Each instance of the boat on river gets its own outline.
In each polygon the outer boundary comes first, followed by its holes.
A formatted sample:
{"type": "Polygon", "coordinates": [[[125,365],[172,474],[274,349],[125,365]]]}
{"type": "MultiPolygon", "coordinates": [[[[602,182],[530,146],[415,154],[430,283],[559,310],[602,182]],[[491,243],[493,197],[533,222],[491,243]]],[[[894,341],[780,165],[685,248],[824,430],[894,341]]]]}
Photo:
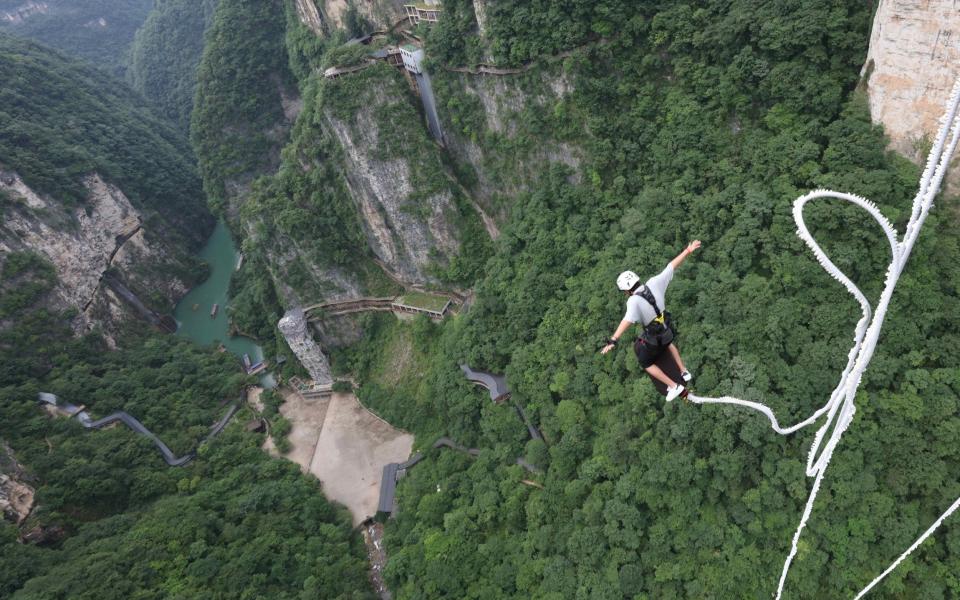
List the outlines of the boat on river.
{"type": "Polygon", "coordinates": [[[210,314],[211,318],[215,318],[217,314],[219,308],[219,304],[215,303],[212,307],[211,312],[210,314]]]}

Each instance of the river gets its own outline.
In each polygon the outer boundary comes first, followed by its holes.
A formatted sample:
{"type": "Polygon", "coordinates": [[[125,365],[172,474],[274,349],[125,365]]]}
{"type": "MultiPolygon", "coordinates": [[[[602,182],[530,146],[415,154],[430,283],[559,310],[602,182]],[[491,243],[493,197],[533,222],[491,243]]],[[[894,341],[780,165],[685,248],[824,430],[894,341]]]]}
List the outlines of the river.
{"type": "MultiPolygon", "coordinates": [[[[178,325],[177,334],[188,338],[201,345],[221,345],[241,359],[246,353],[254,364],[264,359],[263,350],[250,338],[239,336],[231,337],[228,333],[227,309],[229,305],[228,289],[231,276],[237,266],[240,256],[224,223],[219,221],[209,239],[197,256],[209,265],[210,274],[207,280],[193,288],[177,305],[174,315],[178,325]],[[218,308],[214,317],[210,316],[215,303],[218,308]]],[[[266,387],[274,387],[272,375],[266,374],[260,381],[266,387]]]]}

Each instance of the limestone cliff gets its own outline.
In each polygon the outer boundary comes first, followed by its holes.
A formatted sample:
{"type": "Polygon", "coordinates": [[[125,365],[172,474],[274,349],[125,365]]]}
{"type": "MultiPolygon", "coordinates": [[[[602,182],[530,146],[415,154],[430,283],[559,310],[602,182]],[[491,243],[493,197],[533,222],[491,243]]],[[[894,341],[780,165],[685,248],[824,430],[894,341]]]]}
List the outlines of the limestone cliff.
{"type": "Polygon", "coordinates": [[[25,521],[32,511],[34,504],[35,489],[28,482],[23,470],[14,457],[13,452],[6,444],[0,441],[0,519],[4,519],[19,525],[25,521]]]}
{"type": "Polygon", "coordinates": [[[437,100],[449,151],[455,159],[468,164],[476,179],[471,191],[485,211],[504,221],[509,206],[499,200],[530,189],[539,175],[553,164],[564,164],[572,170],[574,180],[579,180],[582,151],[575,143],[565,140],[542,138],[547,128],[531,131],[530,125],[563,106],[566,98],[574,92],[572,82],[556,67],[538,67],[534,70],[520,69],[501,75],[477,72],[440,72],[433,77],[437,83],[437,100]]]}
{"type": "Polygon", "coordinates": [[[187,283],[175,273],[182,270],[183,253],[163,233],[161,219],[138,211],[122,191],[94,173],[83,182],[89,193],[87,203],[69,210],[60,202],[37,193],[25,184],[16,172],[0,172],[0,191],[6,199],[3,224],[0,228],[0,256],[13,251],[32,251],[43,256],[55,266],[59,282],[52,296],[52,308],[60,310],[74,309],[78,312],[72,323],[77,333],[91,331],[97,323],[104,326],[108,337],[130,313],[131,304],[120,299],[115,290],[102,285],[104,277],[109,271],[115,280],[123,282],[155,310],[165,312],[187,291],[187,283]]]}
{"type": "Polygon", "coordinates": [[[411,3],[401,0],[296,0],[296,8],[301,21],[317,33],[329,33],[337,29],[350,29],[350,20],[363,21],[373,30],[383,30],[388,29],[399,21],[405,18],[404,3],[411,3]]]}
{"type": "MultiPolygon", "coordinates": [[[[454,202],[454,185],[447,176],[440,158],[440,149],[430,140],[421,116],[414,110],[408,92],[398,85],[395,74],[384,67],[377,73],[365,77],[359,74],[350,84],[362,89],[362,101],[356,103],[355,110],[344,111],[342,104],[324,111],[326,123],[342,149],[346,185],[359,213],[369,247],[387,271],[405,284],[423,284],[436,283],[429,269],[434,264],[447,264],[460,250],[456,221],[457,209],[454,202]]],[[[345,85],[335,80],[330,86],[345,85]]]]}
{"type": "MultiPolygon", "coordinates": [[[[864,75],[873,120],[883,124],[890,138],[893,149],[917,162],[925,158],[929,141],[935,136],[945,103],[960,72],[960,8],[954,0],[880,0],[875,17],[864,75]]],[[[954,188],[960,181],[960,170],[954,169],[948,176],[954,188]]]]}

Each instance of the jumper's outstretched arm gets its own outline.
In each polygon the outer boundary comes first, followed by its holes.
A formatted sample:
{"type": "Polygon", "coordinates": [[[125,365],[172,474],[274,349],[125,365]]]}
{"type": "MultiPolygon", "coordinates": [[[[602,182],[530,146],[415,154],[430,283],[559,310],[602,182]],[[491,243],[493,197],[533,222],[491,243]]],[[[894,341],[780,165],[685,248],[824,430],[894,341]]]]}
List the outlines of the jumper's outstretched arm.
{"type": "Polygon", "coordinates": [[[671,259],[670,265],[675,269],[679,267],[681,263],[685,260],[687,256],[691,254],[696,250],[701,247],[701,240],[694,240],[688,244],[686,248],[672,260],[671,259]]]}
{"type": "MultiPolygon", "coordinates": [[[[614,340],[618,340],[629,328],[634,323],[624,318],[620,323],[613,335],[611,339],[614,340]]],[[[616,346],[612,343],[604,346],[604,347],[601,351],[602,354],[606,354],[616,346]]]]}

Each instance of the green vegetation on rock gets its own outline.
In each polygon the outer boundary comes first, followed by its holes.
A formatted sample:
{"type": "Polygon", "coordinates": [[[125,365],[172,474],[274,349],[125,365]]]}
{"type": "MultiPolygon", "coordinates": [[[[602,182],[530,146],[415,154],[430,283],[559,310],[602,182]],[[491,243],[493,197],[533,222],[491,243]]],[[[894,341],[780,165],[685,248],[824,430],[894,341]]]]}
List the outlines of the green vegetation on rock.
{"type": "Polygon", "coordinates": [[[84,59],[116,76],[122,76],[129,62],[129,52],[135,33],[147,17],[153,5],[153,0],[45,0],[41,2],[25,2],[21,0],[0,0],[0,12],[14,17],[0,20],[0,31],[30,39],[55,48],[73,57],[84,59]]]}
{"type": "Polygon", "coordinates": [[[442,311],[449,301],[447,297],[418,292],[408,292],[396,299],[396,302],[406,305],[425,309],[437,312],[442,311]]]}
{"type": "Polygon", "coordinates": [[[186,140],[170,124],[153,113],[140,96],[118,80],[96,69],[31,42],[0,34],[0,78],[5,83],[0,89],[0,167],[17,172],[33,190],[50,196],[70,208],[83,204],[88,193],[82,182],[89,176],[97,173],[107,182],[119,187],[138,208],[148,208],[157,212],[198,246],[213,224],[203,202],[201,187],[186,140]]]}
{"type": "Polygon", "coordinates": [[[204,50],[204,33],[211,23],[218,0],[158,0],[143,25],[138,31],[133,44],[128,78],[134,88],[148,98],[156,102],[165,116],[178,123],[184,132],[189,129],[193,107],[198,67],[204,50]]]}
{"type": "Polygon", "coordinates": [[[200,448],[198,458],[184,468],[168,468],[148,439],[121,426],[90,432],[74,420],[51,417],[37,404],[37,392],[55,392],[62,400],[84,405],[98,418],[119,409],[132,413],[179,454],[191,450],[249,381],[231,355],[201,349],[178,337],[157,335],[125,339],[122,350],[109,351],[96,335],[74,338],[63,317],[23,303],[19,297],[28,289],[36,301],[53,285],[47,265],[27,255],[9,255],[3,265],[4,288],[0,288],[0,306],[7,310],[0,334],[0,438],[15,451],[17,460],[28,469],[24,478],[36,488],[36,507],[19,533],[46,530],[49,536],[45,546],[17,542],[17,528],[0,519],[0,595],[19,599],[169,597],[370,598],[362,540],[353,531],[348,512],[325,501],[315,481],[303,476],[294,464],[270,457],[259,448],[264,436],[245,433],[241,424],[252,416],[249,410],[242,410],[223,434],[200,448]],[[46,281],[45,285],[9,288],[5,282],[46,281]]]}
{"type": "Polygon", "coordinates": [[[283,90],[293,84],[284,47],[285,17],[280,0],[220,0],[214,13],[213,22],[207,31],[205,48],[197,74],[196,100],[191,125],[191,136],[209,202],[216,212],[225,212],[228,197],[227,186],[244,186],[257,176],[273,169],[278,161],[280,148],[285,140],[283,90]]]}

